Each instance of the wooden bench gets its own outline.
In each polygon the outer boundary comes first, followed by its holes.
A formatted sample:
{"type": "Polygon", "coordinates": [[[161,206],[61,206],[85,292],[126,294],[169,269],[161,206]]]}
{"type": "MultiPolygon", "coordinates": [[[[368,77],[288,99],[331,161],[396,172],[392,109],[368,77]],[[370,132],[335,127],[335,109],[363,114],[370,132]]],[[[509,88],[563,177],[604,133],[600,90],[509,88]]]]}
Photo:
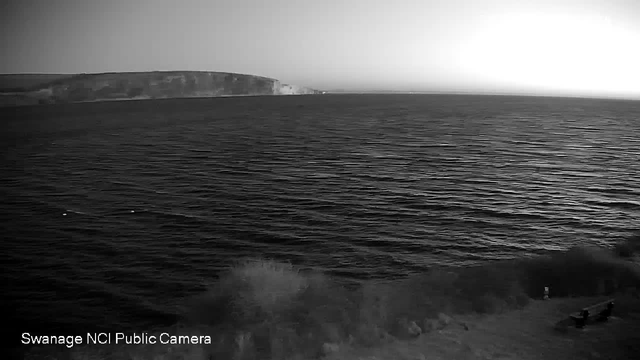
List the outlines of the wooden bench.
{"type": "Polygon", "coordinates": [[[615,299],[610,299],[600,303],[583,308],[578,312],[570,314],[570,318],[574,321],[576,328],[582,328],[590,322],[594,321],[606,321],[611,314],[615,303],[615,299]]]}

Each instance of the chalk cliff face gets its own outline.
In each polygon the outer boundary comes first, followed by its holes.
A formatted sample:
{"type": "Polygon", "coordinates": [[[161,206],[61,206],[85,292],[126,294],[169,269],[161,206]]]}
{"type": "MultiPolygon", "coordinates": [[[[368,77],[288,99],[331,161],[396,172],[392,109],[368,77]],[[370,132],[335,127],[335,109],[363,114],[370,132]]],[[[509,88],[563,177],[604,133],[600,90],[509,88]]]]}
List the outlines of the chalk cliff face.
{"type": "Polygon", "coordinates": [[[321,93],[316,90],[295,85],[283,84],[279,86],[278,94],[281,95],[289,95],[310,94],[316,94],[321,93]]]}
{"type": "Polygon", "coordinates": [[[132,99],[146,99],[188,97],[211,97],[228,96],[317,94],[321,92],[311,89],[293,85],[281,84],[278,80],[264,77],[232,73],[210,72],[195,72],[177,71],[172,72],[109,73],[95,74],[79,74],[46,82],[22,89],[13,88],[11,92],[4,92],[0,98],[0,105],[16,105],[34,103],[56,103],[132,99]]]}

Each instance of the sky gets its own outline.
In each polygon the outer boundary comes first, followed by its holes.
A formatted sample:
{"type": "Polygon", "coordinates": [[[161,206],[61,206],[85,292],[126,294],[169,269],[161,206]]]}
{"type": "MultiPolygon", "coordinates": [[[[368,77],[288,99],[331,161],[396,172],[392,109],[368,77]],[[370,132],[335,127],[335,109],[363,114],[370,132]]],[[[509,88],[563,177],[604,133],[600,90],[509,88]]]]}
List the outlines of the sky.
{"type": "Polygon", "coordinates": [[[283,82],[325,90],[367,91],[371,90],[518,93],[549,95],[606,96],[640,98],[640,0],[313,0],[48,0],[0,1],[0,43],[3,53],[0,59],[0,73],[83,73],[133,71],[190,70],[236,72],[277,78],[283,82]]]}

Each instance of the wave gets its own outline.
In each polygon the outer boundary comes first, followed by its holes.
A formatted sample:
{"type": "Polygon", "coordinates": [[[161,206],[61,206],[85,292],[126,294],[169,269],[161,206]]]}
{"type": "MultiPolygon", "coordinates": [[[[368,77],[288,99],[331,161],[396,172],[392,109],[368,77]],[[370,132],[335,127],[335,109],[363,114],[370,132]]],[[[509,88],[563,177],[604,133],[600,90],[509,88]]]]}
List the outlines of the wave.
{"type": "Polygon", "coordinates": [[[640,202],[630,201],[632,200],[624,201],[608,201],[590,200],[585,201],[589,204],[595,205],[601,207],[619,208],[619,209],[640,211],[640,202]]]}

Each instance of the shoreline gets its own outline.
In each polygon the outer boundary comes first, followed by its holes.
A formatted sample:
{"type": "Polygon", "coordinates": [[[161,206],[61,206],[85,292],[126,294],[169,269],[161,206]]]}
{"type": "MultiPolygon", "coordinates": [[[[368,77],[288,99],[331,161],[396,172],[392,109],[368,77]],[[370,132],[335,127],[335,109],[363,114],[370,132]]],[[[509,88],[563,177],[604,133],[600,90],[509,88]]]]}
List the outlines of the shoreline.
{"type": "Polygon", "coordinates": [[[20,95],[7,95],[0,92],[0,108],[17,108],[38,106],[57,105],[82,104],[89,103],[102,103],[115,102],[138,101],[170,100],[175,99],[205,99],[228,98],[264,97],[286,97],[313,96],[317,96],[320,94],[249,94],[231,95],[199,96],[169,97],[159,97],[155,98],[149,97],[123,98],[114,98],[78,101],[39,103],[17,104],[2,104],[2,96],[22,96],[20,95]]]}
{"type": "MultiPolygon", "coordinates": [[[[616,306],[609,321],[590,324],[581,330],[569,325],[561,332],[556,327],[557,323],[567,318],[570,313],[582,307],[602,301],[605,297],[552,298],[548,300],[534,300],[524,307],[494,314],[478,314],[453,316],[449,323],[421,335],[407,338],[390,337],[373,346],[365,346],[347,341],[323,344],[324,352],[317,357],[301,357],[297,359],[354,360],[466,359],[515,359],[524,360],[563,359],[630,359],[640,354],[640,297],[616,293],[616,306]]],[[[154,344],[146,342],[141,344],[92,346],[82,345],[66,349],[62,345],[34,346],[28,349],[23,348],[25,360],[46,358],[53,359],[81,358],[104,359],[130,356],[139,360],[173,358],[201,360],[208,359],[207,344],[184,343],[154,344]]],[[[147,334],[147,338],[161,332],[182,336],[204,336],[203,329],[174,327],[147,334]]],[[[235,338],[239,358],[252,359],[252,356],[242,357],[242,342],[248,338],[241,334],[235,338]]]]}
{"type": "Polygon", "coordinates": [[[388,282],[369,281],[354,289],[340,285],[338,279],[323,273],[304,272],[292,265],[263,260],[247,261],[236,265],[223,274],[202,294],[184,303],[178,322],[170,326],[134,331],[151,340],[165,333],[180,339],[204,339],[202,343],[170,343],[136,340],[133,331],[129,332],[130,344],[81,345],[66,349],[64,345],[36,346],[26,350],[25,359],[110,358],[163,359],[174,356],[183,359],[316,359],[337,360],[496,359],[538,360],[547,359],[598,359],[602,358],[629,359],[640,353],[640,265],[631,258],[620,258],[611,249],[593,248],[575,248],[568,251],[532,259],[449,269],[432,268],[424,273],[388,282]],[[576,328],[569,316],[583,308],[612,298],[616,299],[612,315],[607,322],[589,324],[583,329],[576,328]],[[550,285],[550,299],[544,300],[545,288],[550,285]]]}

